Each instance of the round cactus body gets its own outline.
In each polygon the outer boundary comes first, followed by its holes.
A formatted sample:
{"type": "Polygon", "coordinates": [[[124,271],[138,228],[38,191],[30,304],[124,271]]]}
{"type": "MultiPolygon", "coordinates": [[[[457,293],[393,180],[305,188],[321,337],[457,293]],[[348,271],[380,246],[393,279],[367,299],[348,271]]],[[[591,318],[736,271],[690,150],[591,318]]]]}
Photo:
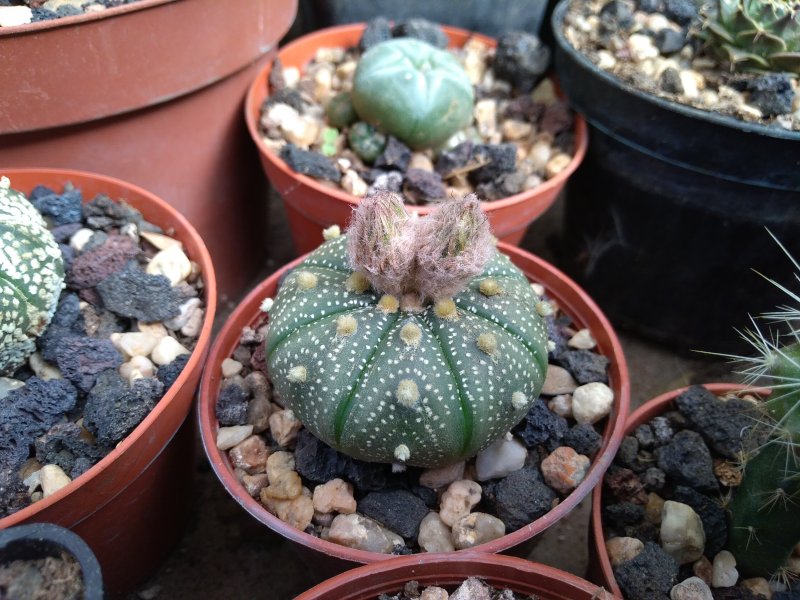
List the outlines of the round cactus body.
{"type": "Polygon", "coordinates": [[[24,195],[10,188],[10,181],[4,177],[0,181],[0,375],[9,374],[22,365],[35,348],[35,340],[45,329],[53,315],[63,286],[64,270],[61,252],[41,215],[27,200],[24,195]]]}
{"type": "Polygon", "coordinates": [[[268,368],[277,394],[314,435],[345,454],[371,462],[399,462],[422,467],[444,466],[474,455],[503,435],[524,417],[540,390],[547,368],[547,330],[535,307],[539,300],[525,276],[503,255],[490,246],[491,256],[479,274],[471,278],[460,292],[427,304],[406,306],[393,295],[377,292],[361,271],[352,271],[346,236],[325,243],[287,276],[270,310],[266,349],[268,368]]]}
{"type": "Polygon", "coordinates": [[[361,57],[355,73],[351,98],[353,106],[361,119],[398,138],[415,149],[428,148],[442,143],[458,131],[469,125],[472,119],[474,95],[472,85],[466,72],[454,56],[429,44],[413,38],[401,38],[380,43],[369,50],[361,57]]]}

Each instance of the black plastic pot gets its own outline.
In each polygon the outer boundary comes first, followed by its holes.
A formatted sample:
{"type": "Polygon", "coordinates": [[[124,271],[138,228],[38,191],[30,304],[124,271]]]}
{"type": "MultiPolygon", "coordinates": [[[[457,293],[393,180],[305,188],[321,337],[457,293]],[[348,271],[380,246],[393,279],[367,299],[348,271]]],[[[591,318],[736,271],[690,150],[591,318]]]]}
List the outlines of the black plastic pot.
{"type": "Polygon", "coordinates": [[[757,314],[786,302],[786,296],[749,270],[757,270],[787,284],[792,278],[792,266],[764,230],[768,227],[796,257],[800,255],[800,133],[751,123],[670,102],[633,88],[601,70],[573,48],[564,37],[562,24],[569,0],[563,0],[553,13],[552,26],[556,41],[556,70],[561,84],[575,109],[585,116],[591,127],[590,146],[584,163],[569,183],[563,242],[565,268],[587,289],[615,322],[684,350],[735,351],[743,345],[733,328],[747,325],[748,314],[757,314]]]}
{"type": "Polygon", "coordinates": [[[34,560],[49,557],[56,557],[65,552],[73,556],[81,567],[84,586],[84,600],[103,600],[104,594],[102,575],[98,561],[86,543],[78,536],[72,532],[59,526],[47,523],[38,523],[16,526],[0,531],[0,564],[6,564],[18,560],[34,560]]]}

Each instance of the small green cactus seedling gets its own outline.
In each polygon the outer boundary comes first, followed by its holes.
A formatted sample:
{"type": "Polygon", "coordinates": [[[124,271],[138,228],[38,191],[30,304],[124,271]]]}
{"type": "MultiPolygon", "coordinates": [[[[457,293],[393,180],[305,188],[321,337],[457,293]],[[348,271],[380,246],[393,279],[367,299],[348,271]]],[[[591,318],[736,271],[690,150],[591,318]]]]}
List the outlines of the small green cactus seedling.
{"type": "Polygon", "coordinates": [[[350,147],[361,159],[367,163],[373,163],[377,157],[381,154],[386,146],[387,140],[385,135],[370,124],[363,122],[357,122],[352,125],[348,132],[348,140],[350,147]]]}
{"type": "Polygon", "coordinates": [[[711,49],[720,59],[729,63],[734,70],[762,72],[771,71],[784,71],[800,74],[800,5],[794,0],[716,0],[705,19],[703,34],[711,49]]]}
{"type": "Polygon", "coordinates": [[[363,199],[345,236],[326,242],[288,275],[272,305],[266,345],[267,366],[277,393],[313,434],[340,451],[361,460],[433,467],[455,463],[484,449],[522,419],[538,395],[547,367],[546,328],[535,308],[538,300],[525,276],[505,256],[497,252],[485,218],[475,197],[447,202],[427,218],[409,217],[398,195],[384,192],[363,199]]]}
{"type": "Polygon", "coordinates": [[[378,44],[366,52],[361,58],[355,73],[351,98],[354,107],[361,119],[396,137],[415,149],[432,147],[444,142],[459,130],[469,125],[472,119],[474,93],[469,77],[457,59],[448,52],[413,38],[399,38],[378,44]]]}
{"type": "MultiPolygon", "coordinates": [[[[800,328],[800,309],[787,308],[764,316],[771,321],[782,321],[791,332],[770,340],[757,329],[748,334],[748,339],[758,351],[758,356],[750,360],[752,365],[746,372],[754,383],[765,377],[772,388],[772,393],[764,403],[763,423],[769,428],[769,438],[753,455],[746,457],[743,481],[730,505],[729,548],[736,558],[739,571],[746,576],[775,576],[780,574],[796,544],[800,543],[800,328]]],[[[800,296],[783,288],[800,307],[800,296]]]]}
{"type": "Polygon", "coordinates": [[[45,330],[55,310],[60,293],[63,287],[64,270],[61,252],[41,215],[28,201],[23,194],[11,188],[8,178],[2,177],[0,181],[0,375],[10,374],[23,363],[35,348],[35,339],[45,330]]]}

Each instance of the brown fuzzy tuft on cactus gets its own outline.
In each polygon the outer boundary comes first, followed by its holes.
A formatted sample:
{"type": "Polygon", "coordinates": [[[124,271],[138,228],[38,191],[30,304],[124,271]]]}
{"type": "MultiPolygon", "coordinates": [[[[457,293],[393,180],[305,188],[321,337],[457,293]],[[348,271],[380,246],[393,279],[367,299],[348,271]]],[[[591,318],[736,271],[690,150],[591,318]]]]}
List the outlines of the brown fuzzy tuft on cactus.
{"type": "Polygon", "coordinates": [[[537,298],[525,276],[503,255],[497,252],[486,220],[475,197],[451,201],[427,218],[408,216],[398,195],[383,193],[363,200],[346,235],[326,242],[288,275],[270,310],[270,324],[266,342],[267,364],[276,392],[313,434],[333,447],[357,459],[376,462],[398,462],[421,467],[444,466],[469,457],[491,444],[522,419],[539,393],[547,367],[547,327],[536,310],[537,298]],[[305,378],[292,376],[302,368],[305,378]]]}
{"type": "Polygon", "coordinates": [[[43,333],[53,315],[63,286],[64,270],[61,252],[41,215],[28,201],[23,194],[12,189],[8,178],[2,177],[0,181],[0,375],[9,374],[22,365],[35,348],[35,339],[43,333]]]}

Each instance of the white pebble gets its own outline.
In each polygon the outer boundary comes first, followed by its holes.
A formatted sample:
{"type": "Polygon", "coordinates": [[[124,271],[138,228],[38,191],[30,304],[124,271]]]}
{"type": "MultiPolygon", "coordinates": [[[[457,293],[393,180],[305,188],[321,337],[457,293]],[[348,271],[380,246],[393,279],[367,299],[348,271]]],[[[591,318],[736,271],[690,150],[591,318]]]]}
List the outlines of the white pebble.
{"type": "Polygon", "coordinates": [[[190,354],[190,351],[183,346],[174,337],[168,336],[160,339],[152,352],[151,357],[152,361],[157,365],[162,366],[169,364],[178,356],[184,354],[190,354]]]}
{"type": "Polygon", "coordinates": [[[217,448],[221,450],[229,450],[243,441],[252,435],[253,425],[235,425],[237,426],[221,427],[218,431],[216,441],[217,448]]]}
{"type": "Polygon", "coordinates": [[[155,367],[151,360],[145,356],[134,356],[129,361],[122,364],[119,369],[120,376],[130,383],[137,378],[150,377],[155,374],[155,367]]]}
{"type": "Polygon", "coordinates": [[[164,325],[168,328],[174,331],[180,330],[182,328],[188,323],[194,311],[201,306],[202,302],[199,298],[190,298],[179,306],[180,313],[175,317],[164,322],[164,325]]]}
{"type": "Polygon", "coordinates": [[[164,250],[172,246],[183,247],[180,241],[166,235],[154,232],[141,232],[139,236],[143,238],[157,249],[160,250],[164,250]]]}
{"type": "Polygon", "coordinates": [[[569,394],[574,392],[578,386],[571,374],[565,368],[549,363],[541,393],[547,395],[569,394]]]}
{"type": "Polygon", "coordinates": [[[632,59],[636,62],[641,62],[647,59],[657,57],[661,54],[650,37],[642,34],[632,34],[628,40],[628,47],[632,59]]]}
{"type": "Polygon", "coordinates": [[[609,386],[601,382],[592,382],[578,387],[573,391],[572,404],[573,415],[576,421],[580,424],[594,424],[609,414],[613,406],[614,397],[614,393],[609,386]]]}
{"type": "Polygon", "coordinates": [[[198,307],[194,309],[185,325],[180,329],[181,334],[189,338],[196,338],[202,329],[205,313],[204,308],[198,307]]]}
{"type": "Polygon", "coordinates": [[[726,550],[722,550],[713,558],[712,587],[731,587],[735,585],[738,580],[739,575],[736,566],[736,560],[732,553],[726,550]]]}
{"type": "Polygon", "coordinates": [[[153,275],[164,275],[169,280],[171,285],[174,286],[187,279],[192,271],[192,267],[191,262],[179,245],[172,245],[165,249],[160,251],[151,259],[146,268],[147,273],[153,275]]]}
{"type": "Polygon", "coordinates": [[[124,333],[112,333],[110,339],[113,345],[128,359],[135,356],[149,356],[159,342],[159,339],[147,332],[128,332],[124,333]]]}
{"type": "Polygon", "coordinates": [[[10,27],[22,25],[30,23],[32,21],[33,15],[31,8],[24,6],[0,6],[0,27],[10,27]]]}
{"type": "Polygon", "coordinates": [[[706,539],[702,523],[696,512],[689,506],[683,503],[667,500],[662,507],[660,534],[662,548],[681,564],[692,563],[700,558],[703,554],[706,539]]]}
{"type": "Polygon", "coordinates": [[[713,600],[713,596],[709,587],[701,578],[695,576],[689,578],[674,586],[670,592],[670,600],[713,600]]]}
{"type": "Polygon", "coordinates": [[[548,403],[548,408],[554,413],[565,418],[573,418],[572,403],[572,396],[569,394],[561,394],[552,398],[548,403]]]}
{"type": "Polygon", "coordinates": [[[40,481],[44,499],[53,494],[71,482],[69,476],[57,465],[53,464],[49,464],[42,467],[39,473],[40,481]]]}
{"type": "Polygon", "coordinates": [[[442,521],[437,512],[431,512],[423,518],[420,524],[418,538],[418,542],[422,550],[429,553],[446,552],[454,551],[454,547],[451,538],[451,528],[442,521]]]}
{"type": "Polygon", "coordinates": [[[240,362],[231,358],[226,358],[222,361],[221,370],[223,378],[227,378],[232,377],[240,373],[243,369],[244,365],[240,362]]]}
{"type": "Polygon", "coordinates": [[[167,330],[163,323],[156,322],[152,323],[146,323],[139,321],[141,322],[137,322],[137,329],[141,332],[147,333],[153,336],[158,339],[160,339],[168,335],[167,330]]]}
{"type": "Polygon", "coordinates": [[[423,471],[419,479],[420,485],[433,489],[438,489],[448,485],[455,481],[463,478],[465,467],[465,461],[461,461],[452,465],[430,469],[423,471]]]}
{"type": "Polygon", "coordinates": [[[596,342],[589,329],[582,329],[572,336],[568,342],[568,346],[578,349],[590,350],[596,347],[596,342]]]}
{"type": "Polygon", "coordinates": [[[522,468],[527,457],[527,449],[515,438],[510,433],[498,440],[477,455],[476,462],[476,480],[481,481],[503,477],[522,468]]]}
{"type": "Polygon", "coordinates": [[[683,95],[688,98],[697,98],[699,95],[700,86],[698,82],[702,80],[702,76],[695,72],[690,70],[680,70],[679,76],[683,89],[683,95]]]}
{"type": "Polygon", "coordinates": [[[74,250],[78,252],[82,251],[85,246],[94,233],[91,229],[85,228],[81,228],[73,234],[70,238],[69,244],[74,250]]]}
{"type": "Polygon", "coordinates": [[[46,361],[39,352],[36,352],[29,357],[29,365],[36,376],[45,381],[50,380],[61,379],[62,375],[58,367],[46,361]]]}

